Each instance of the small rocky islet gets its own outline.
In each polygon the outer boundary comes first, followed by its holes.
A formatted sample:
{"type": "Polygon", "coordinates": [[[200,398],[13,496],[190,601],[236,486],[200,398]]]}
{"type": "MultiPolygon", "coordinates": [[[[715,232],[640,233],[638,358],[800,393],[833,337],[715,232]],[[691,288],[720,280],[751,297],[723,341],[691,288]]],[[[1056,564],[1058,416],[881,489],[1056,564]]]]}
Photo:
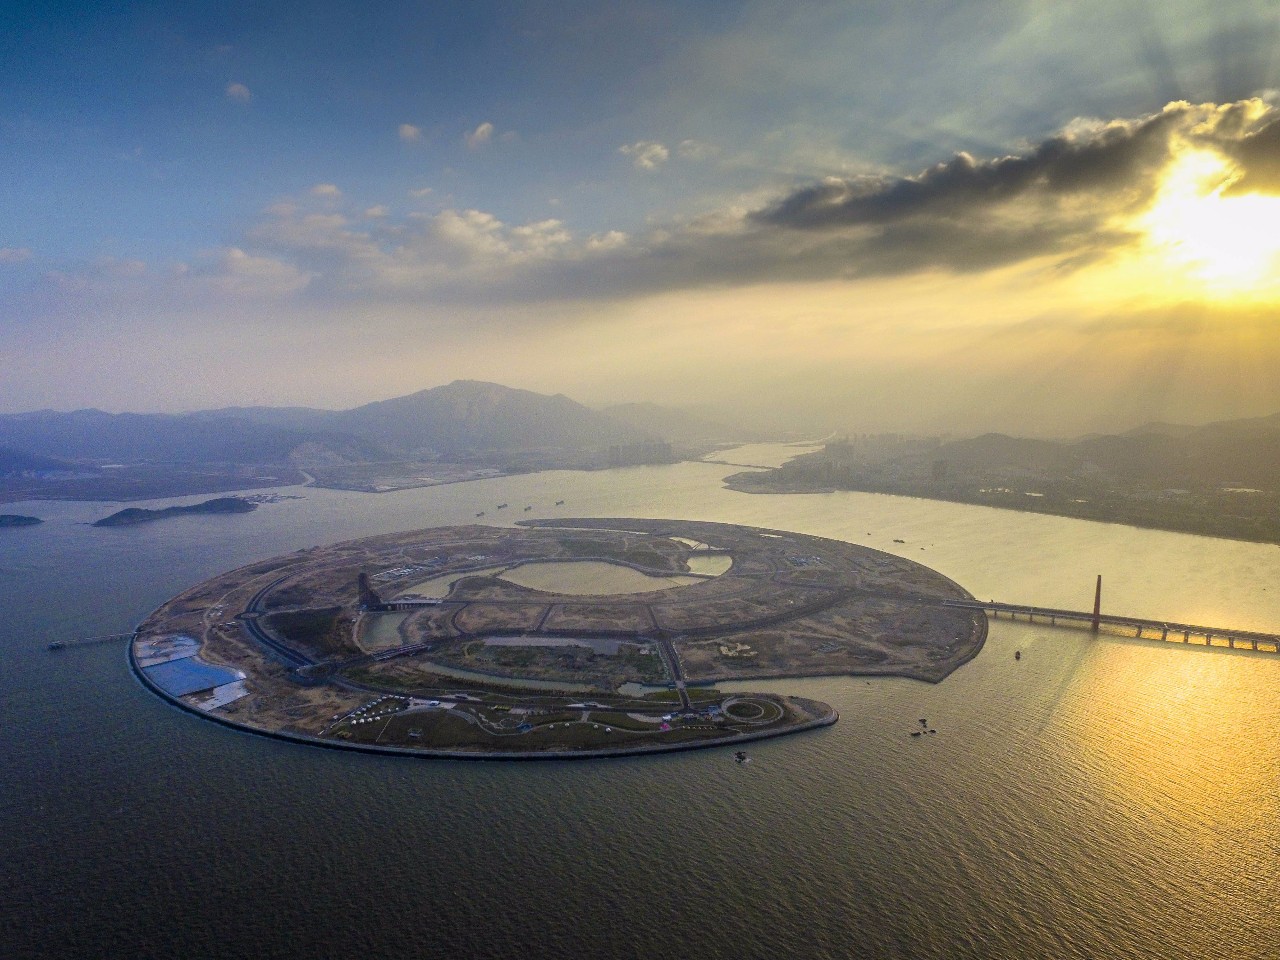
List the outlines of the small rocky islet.
{"type": "Polygon", "coordinates": [[[123,509],[91,524],[96,527],[108,527],[131,526],[176,516],[207,514],[238,514],[250,512],[257,509],[257,504],[242,497],[225,497],[210,500],[195,504],[154,509],[132,507],[123,509]]]}
{"type": "Polygon", "coordinates": [[[11,528],[33,526],[43,523],[43,519],[31,516],[12,514],[0,514],[0,528],[11,528]]]}

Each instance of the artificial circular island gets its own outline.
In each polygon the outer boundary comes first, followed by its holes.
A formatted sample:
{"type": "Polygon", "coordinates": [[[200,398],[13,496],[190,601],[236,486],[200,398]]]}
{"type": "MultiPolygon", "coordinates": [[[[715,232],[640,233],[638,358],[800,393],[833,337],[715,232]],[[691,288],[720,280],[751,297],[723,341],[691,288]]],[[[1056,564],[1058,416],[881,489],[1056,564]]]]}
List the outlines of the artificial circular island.
{"type": "Polygon", "coordinates": [[[717,682],[822,675],[881,675],[939,681],[978,653],[987,634],[982,612],[950,607],[946,601],[970,598],[959,585],[918,563],[853,544],[793,533],[706,522],[614,518],[531,521],[510,529],[476,525],[417,530],[313,548],[223,573],[171,599],[141,624],[131,645],[131,664],[145,685],[184,709],[254,732],[335,747],[442,757],[547,758],[623,755],[740,743],[835,723],[838,714],[826,703],[770,693],[722,692],[717,682]]]}

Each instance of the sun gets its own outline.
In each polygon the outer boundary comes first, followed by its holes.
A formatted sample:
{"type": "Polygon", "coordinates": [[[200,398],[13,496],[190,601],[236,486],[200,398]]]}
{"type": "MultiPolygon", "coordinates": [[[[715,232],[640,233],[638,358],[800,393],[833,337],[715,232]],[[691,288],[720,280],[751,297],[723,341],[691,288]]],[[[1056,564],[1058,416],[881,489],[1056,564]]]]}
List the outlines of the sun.
{"type": "Polygon", "coordinates": [[[1210,294],[1225,296],[1249,295],[1280,285],[1280,197],[1254,193],[1234,195],[1228,191],[1242,177],[1242,170],[1226,156],[1210,150],[1186,149],[1167,167],[1151,208],[1138,221],[1149,245],[1169,268],[1200,283],[1210,294]]]}

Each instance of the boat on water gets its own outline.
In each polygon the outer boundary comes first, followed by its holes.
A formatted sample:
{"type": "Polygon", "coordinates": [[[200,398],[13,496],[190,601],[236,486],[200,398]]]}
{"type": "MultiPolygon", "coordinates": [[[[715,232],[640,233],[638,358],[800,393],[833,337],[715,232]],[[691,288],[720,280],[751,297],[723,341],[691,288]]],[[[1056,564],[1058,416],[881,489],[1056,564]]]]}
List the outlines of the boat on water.
{"type": "Polygon", "coordinates": [[[482,511],[477,513],[474,515],[478,518],[485,516],[485,513],[486,512],[482,511]]]}
{"type": "Polygon", "coordinates": [[[746,752],[741,750],[734,753],[734,758],[737,763],[742,764],[750,763],[751,759],[746,752]]]}
{"type": "Polygon", "coordinates": [[[507,508],[509,505],[505,502],[498,505],[497,504],[497,509],[501,510],[507,508]]]}
{"type": "Polygon", "coordinates": [[[531,511],[534,508],[530,505],[524,508],[524,511],[527,512],[531,511]]]}
{"type": "Polygon", "coordinates": [[[1015,660],[1020,660],[1021,658],[1021,654],[1020,650],[1019,650],[1015,652],[1015,660]]]}
{"type": "Polygon", "coordinates": [[[556,506],[564,505],[566,501],[562,500],[557,500],[555,503],[556,506]]]}

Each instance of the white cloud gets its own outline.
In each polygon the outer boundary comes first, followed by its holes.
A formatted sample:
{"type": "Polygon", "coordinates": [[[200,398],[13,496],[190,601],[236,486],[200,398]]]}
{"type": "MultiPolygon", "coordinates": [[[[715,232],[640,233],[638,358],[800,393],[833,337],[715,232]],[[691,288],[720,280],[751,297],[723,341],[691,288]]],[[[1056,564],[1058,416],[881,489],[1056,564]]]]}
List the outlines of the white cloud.
{"type": "Polygon", "coordinates": [[[398,135],[400,140],[407,143],[417,141],[421,139],[422,132],[420,127],[407,123],[401,123],[398,128],[398,135]]]}
{"type": "Polygon", "coordinates": [[[0,264],[10,264],[21,263],[31,258],[31,250],[28,248],[22,248],[4,247],[0,249],[0,264]]]}
{"type": "Polygon", "coordinates": [[[572,235],[564,226],[563,222],[557,219],[548,219],[512,228],[509,233],[512,252],[521,256],[548,257],[566,247],[572,241],[572,235]]]}
{"type": "Polygon", "coordinates": [[[289,265],[296,271],[296,283],[312,296],[401,295],[440,291],[444,296],[468,295],[496,284],[516,283],[512,270],[537,270],[540,265],[575,261],[614,248],[626,240],[622,234],[601,235],[589,246],[577,242],[561,220],[551,218],[520,224],[508,224],[484,210],[450,208],[434,214],[412,213],[400,219],[381,206],[368,209],[363,218],[354,219],[337,213],[307,213],[263,219],[249,236],[254,254],[266,262],[289,265]]]}
{"type": "Polygon", "coordinates": [[[313,213],[297,217],[282,218],[262,223],[251,233],[250,237],[289,257],[325,254],[328,261],[333,262],[333,254],[338,254],[338,261],[363,258],[374,251],[367,234],[351,232],[348,218],[338,213],[326,214],[313,213]]]}
{"type": "Polygon", "coordinates": [[[119,258],[112,256],[103,256],[92,261],[92,269],[101,276],[107,276],[117,278],[131,278],[143,276],[147,273],[147,265],[145,261],[134,258],[119,258]]]}
{"type": "Polygon", "coordinates": [[[313,196],[331,198],[337,198],[341,196],[341,191],[335,184],[329,183],[320,183],[313,186],[310,191],[313,196]]]}
{"type": "Polygon", "coordinates": [[[509,247],[503,235],[503,223],[491,214],[473,209],[460,211],[445,209],[432,220],[437,236],[452,245],[472,255],[495,256],[507,253],[509,247]]]}
{"type": "Polygon", "coordinates": [[[586,249],[593,252],[615,250],[625,246],[629,238],[626,233],[614,229],[603,233],[592,234],[587,238],[586,249]]]}
{"type": "Polygon", "coordinates": [[[246,103],[250,101],[253,95],[250,90],[245,84],[238,82],[230,82],[225,89],[225,94],[228,98],[241,103],[246,103]]]}
{"type": "Polygon", "coordinates": [[[486,121],[481,123],[472,131],[465,136],[465,142],[470,149],[476,149],[489,142],[492,138],[495,130],[494,125],[490,122],[486,121]]]}
{"type": "Polygon", "coordinates": [[[683,159],[695,161],[702,161],[712,157],[719,151],[713,145],[694,139],[685,139],[680,142],[676,149],[678,156],[683,159]]]}
{"type": "Polygon", "coordinates": [[[414,199],[422,199],[433,193],[433,188],[429,187],[423,187],[409,190],[408,195],[414,199]]]}
{"type": "Polygon", "coordinates": [[[634,167],[652,172],[668,160],[670,154],[668,148],[659,142],[642,140],[631,144],[619,147],[618,152],[632,158],[634,167]]]}
{"type": "Polygon", "coordinates": [[[214,269],[201,278],[223,292],[240,296],[279,296],[295,292],[305,286],[310,279],[309,275],[291,264],[271,258],[251,255],[239,248],[232,247],[222,252],[214,269]]]}

